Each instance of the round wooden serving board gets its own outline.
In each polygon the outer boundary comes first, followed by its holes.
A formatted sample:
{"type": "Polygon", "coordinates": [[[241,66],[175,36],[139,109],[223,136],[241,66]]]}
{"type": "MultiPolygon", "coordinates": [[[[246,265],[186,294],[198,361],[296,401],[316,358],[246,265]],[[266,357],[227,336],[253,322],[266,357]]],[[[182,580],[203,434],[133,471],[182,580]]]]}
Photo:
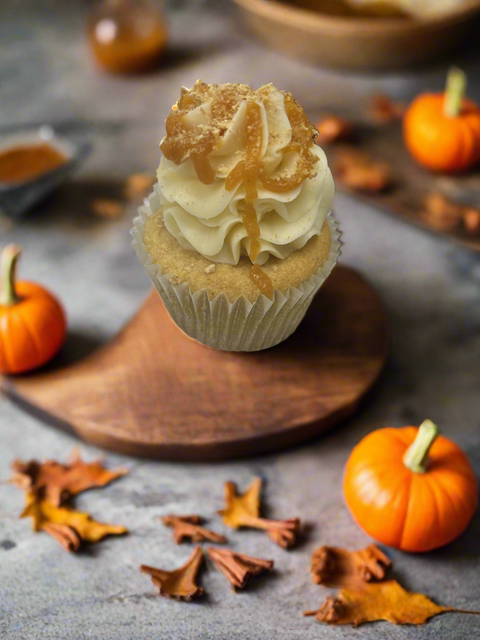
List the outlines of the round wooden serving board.
{"type": "Polygon", "coordinates": [[[1,379],[1,386],[12,399],[51,423],[68,428],[85,440],[99,446],[133,455],[180,460],[214,460],[249,455],[286,447],[316,436],[353,413],[364,395],[376,380],[386,359],[388,337],[386,317],[379,297],[365,280],[351,268],[337,267],[320,290],[296,333],[282,344],[269,350],[252,353],[221,352],[208,348],[186,337],[170,319],[157,293],[153,291],[136,315],[111,342],[84,359],[68,366],[25,376],[1,379]]]}

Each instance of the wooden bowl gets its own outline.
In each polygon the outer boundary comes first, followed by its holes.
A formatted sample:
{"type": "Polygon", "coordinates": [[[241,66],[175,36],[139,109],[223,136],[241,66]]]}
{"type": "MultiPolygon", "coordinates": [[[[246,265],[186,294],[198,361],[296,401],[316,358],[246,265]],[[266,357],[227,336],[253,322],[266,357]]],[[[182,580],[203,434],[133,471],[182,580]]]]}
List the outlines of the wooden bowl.
{"type": "Polygon", "coordinates": [[[468,8],[435,19],[415,20],[396,18],[349,18],[326,15],[270,0],[233,0],[241,9],[245,23],[272,48],[317,64],[331,67],[357,69],[392,69],[426,61],[444,53],[462,39],[472,25],[472,20],[480,11],[480,2],[468,8]]]}

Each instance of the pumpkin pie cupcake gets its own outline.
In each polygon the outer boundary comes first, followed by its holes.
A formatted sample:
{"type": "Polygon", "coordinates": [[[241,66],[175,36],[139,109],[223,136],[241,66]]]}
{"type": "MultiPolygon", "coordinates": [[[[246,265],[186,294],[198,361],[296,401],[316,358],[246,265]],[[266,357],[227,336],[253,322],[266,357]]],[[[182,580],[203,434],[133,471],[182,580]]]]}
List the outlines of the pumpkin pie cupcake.
{"type": "Polygon", "coordinates": [[[141,262],[157,288],[171,317],[187,335],[209,346],[223,350],[253,351],[271,347],[286,339],[298,326],[315,294],[334,267],[340,251],[339,233],[331,209],[334,193],[334,185],[324,152],[313,143],[316,131],[292,96],[269,84],[255,90],[244,84],[209,85],[198,81],[191,89],[183,88],[166,121],[166,134],[160,145],[163,154],[157,174],[159,181],[134,222],[133,243],[141,262]]]}

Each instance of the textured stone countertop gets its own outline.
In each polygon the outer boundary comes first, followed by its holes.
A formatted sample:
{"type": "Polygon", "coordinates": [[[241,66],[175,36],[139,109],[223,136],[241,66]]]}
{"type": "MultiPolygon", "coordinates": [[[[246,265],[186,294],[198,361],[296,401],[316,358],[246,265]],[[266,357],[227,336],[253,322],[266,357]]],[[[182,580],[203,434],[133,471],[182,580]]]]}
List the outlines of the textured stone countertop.
{"type": "MultiPolygon", "coordinates": [[[[77,500],[77,506],[104,521],[128,525],[130,536],[111,538],[78,555],[67,554],[48,534],[32,534],[30,521],[17,519],[23,504],[22,492],[6,483],[12,458],[66,459],[76,440],[43,424],[0,397],[0,637],[5,640],[230,640],[397,639],[480,638],[480,617],[455,614],[440,616],[419,629],[379,623],[358,628],[333,628],[301,616],[303,609],[316,607],[324,598],[324,589],[313,585],[308,574],[309,555],[320,543],[360,547],[369,539],[354,525],[344,505],[341,492],[342,470],[351,449],[366,432],[387,425],[417,424],[428,415],[467,452],[480,475],[480,257],[339,195],[335,207],[346,242],[342,262],[356,266],[380,292],[390,317],[392,340],[389,362],[374,396],[355,418],[316,441],[280,454],[220,464],[180,464],[139,460],[108,453],[108,465],[128,465],[130,474],[107,488],[86,493],[77,500]],[[208,571],[202,580],[209,597],[204,602],[185,604],[159,598],[148,577],[137,571],[141,562],[170,569],[181,564],[189,552],[189,545],[175,546],[168,531],[155,518],[172,511],[211,514],[216,530],[224,529],[213,513],[222,506],[224,481],[231,478],[244,487],[256,474],[266,479],[265,501],[272,517],[299,517],[316,525],[299,549],[286,553],[256,531],[229,534],[235,549],[276,560],[277,572],[248,591],[234,596],[220,573],[208,571]]],[[[45,283],[64,300],[70,320],[72,348],[108,340],[134,312],[151,286],[129,244],[129,215],[116,223],[91,218],[86,208],[94,193],[115,194],[129,173],[154,169],[159,161],[158,143],[167,109],[175,101],[181,85],[190,85],[199,77],[209,82],[242,81],[257,85],[270,81],[293,92],[313,117],[318,107],[350,101],[361,104],[374,89],[384,91],[408,100],[421,86],[440,88],[447,64],[384,76],[338,74],[310,67],[267,50],[240,31],[235,14],[226,2],[169,3],[173,48],[159,74],[132,79],[103,76],[89,61],[82,36],[84,8],[81,2],[4,0],[0,9],[0,133],[13,124],[50,122],[62,131],[92,140],[95,152],[74,179],[20,225],[0,217],[0,244],[16,240],[25,246],[21,275],[45,283]]],[[[395,573],[409,589],[427,593],[439,603],[465,609],[480,609],[480,516],[478,512],[466,533],[444,550],[417,556],[388,550],[395,562],[395,573]]],[[[480,98],[480,67],[471,51],[455,58],[470,72],[472,96],[480,98]]],[[[81,452],[89,459],[103,453],[81,443],[81,452]]]]}

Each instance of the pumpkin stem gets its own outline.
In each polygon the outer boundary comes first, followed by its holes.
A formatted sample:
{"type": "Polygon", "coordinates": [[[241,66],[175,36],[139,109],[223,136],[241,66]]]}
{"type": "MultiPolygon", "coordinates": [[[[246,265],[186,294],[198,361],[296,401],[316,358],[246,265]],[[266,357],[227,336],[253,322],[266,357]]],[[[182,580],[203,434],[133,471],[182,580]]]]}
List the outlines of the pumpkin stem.
{"type": "Polygon", "coordinates": [[[445,90],[444,111],[445,116],[450,117],[457,117],[461,112],[463,100],[467,86],[467,79],[465,73],[457,67],[451,67],[448,72],[445,90]]]}
{"type": "Polygon", "coordinates": [[[414,441],[407,450],[403,458],[403,462],[405,466],[415,473],[424,473],[426,470],[426,463],[430,449],[438,434],[438,428],[432,421],[427,419],[420,426],[416,437],[414,441]]]}
{"type": "Polygon", "coordinates": [[[7,307],[13,306],[18,303],[20,299],[16,292],[16,267],[22,250],[19,245],[12,244],[5,247],[2,253],[0,270],[2,282],[2,288],[0,294],[0,305],[7,307]]]}

